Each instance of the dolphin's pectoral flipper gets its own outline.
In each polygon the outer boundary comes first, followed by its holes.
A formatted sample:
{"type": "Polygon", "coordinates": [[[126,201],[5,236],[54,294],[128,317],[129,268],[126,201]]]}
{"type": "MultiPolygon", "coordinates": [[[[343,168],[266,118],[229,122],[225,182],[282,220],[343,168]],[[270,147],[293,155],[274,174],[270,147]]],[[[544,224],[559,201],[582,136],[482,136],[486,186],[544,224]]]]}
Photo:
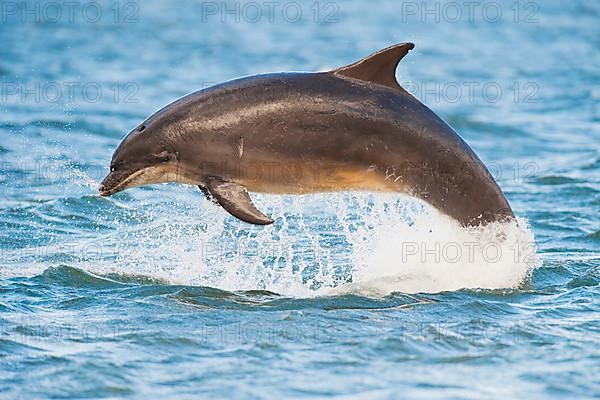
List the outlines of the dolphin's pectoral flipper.
{"type": "Polygon", "coordinates": [[[216,177],[209,177],[206,181],[206,188],[211,196],[212,195],[222,207],[232,215],[245,222],[258,225],[265,225],[272,224],[274,221],[257,209],[251,200],[245,187],[232,182],[228,182],[216,177]]]}

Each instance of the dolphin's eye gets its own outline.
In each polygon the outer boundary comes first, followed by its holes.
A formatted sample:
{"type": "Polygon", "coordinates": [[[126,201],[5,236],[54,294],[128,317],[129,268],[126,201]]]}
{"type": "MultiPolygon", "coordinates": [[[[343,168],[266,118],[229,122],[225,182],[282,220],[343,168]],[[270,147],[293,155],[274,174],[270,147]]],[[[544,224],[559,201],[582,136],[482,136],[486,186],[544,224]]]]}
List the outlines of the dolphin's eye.
{"type": "Polygon", "coordinates": [[[121,166],[122,162],[121,160],[120,162],[112,163],[110,166],[110,172],[112,172],[116,171],[117,168],[121,166]]]}
{"type": "Polygon", "coordinates": [[[137,132],[142,132],[146,127],[146,126],[142,124],[142,125],[139,126],[137,130],[139,131],[137,132]]]}

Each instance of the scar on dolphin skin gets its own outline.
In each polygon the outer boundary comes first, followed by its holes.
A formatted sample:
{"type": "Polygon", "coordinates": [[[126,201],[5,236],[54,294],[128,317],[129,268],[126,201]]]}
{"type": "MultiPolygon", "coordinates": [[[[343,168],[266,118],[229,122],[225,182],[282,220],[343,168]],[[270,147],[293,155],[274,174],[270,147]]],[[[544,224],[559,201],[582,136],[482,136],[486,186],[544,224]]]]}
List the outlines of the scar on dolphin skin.
{"type": "Polygon", "coordinates": [[[171,103],[149,116],[126,136],[113,154],[109,173],[100,185],[100,194],[105,197],[139,185],[174,182],[198,186],[212,202],[219,205],[235,217],[252,224],[267,225],[274,222],[253,204],[248,192],[292,194],[353,190],[399,192],[422,199],[465,226],[476,226],[496,221],[511,220],[515,217],[506,198],[481,160],[452,128],[399,84],[395,75],[398,63],[415,45],[411,43],[401,43],[384,49],[351,64],[330,71],[310,73],[274,73],[245,77],[191,93],[171,103]],[[253,166],[276,165],[294,165],[297,179],[291,180],[281,176],[250,176],[253,166]],[[336,179],[327,182],[311,178],[313,170],[332,166],[336,170],[336,179]],[[240,168],[208,172],[202,165],[236,165],[240,168]],[[468,175],[455,167],[469,165],[468,175]]]}

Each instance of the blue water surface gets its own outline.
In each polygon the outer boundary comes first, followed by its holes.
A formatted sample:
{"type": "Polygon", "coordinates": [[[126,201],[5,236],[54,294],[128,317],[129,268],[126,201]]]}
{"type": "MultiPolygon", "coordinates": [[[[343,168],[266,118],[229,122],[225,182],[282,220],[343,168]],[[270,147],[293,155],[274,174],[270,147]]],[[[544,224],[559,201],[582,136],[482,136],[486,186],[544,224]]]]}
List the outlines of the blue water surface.
{"type": "Polygon", "coordinates": [[[600,3],[592,0],[525,2],[423,2],[361,1],[248,3],[145,0],[141,2],[64,3],[44,1],[2,2],[0,61],[0,253],[0,396],[4,398],[374,398],[591,398],[600,396],[600,75],[600,3]],[[358,207],[346,193],[297,198],[257,197],[277,221],[271,228],[245,226],[207,202],[195,188],[171,184],[130,190],[108,199],[99,197],[96,190],[122,137],[157,108],[191,91],[240,76],[273,71],[317,71],[348,64],[383,47],[408,40],[417,46],[399,65],[397,79],[463,136],[494,174],[518,216],[531,226],[537,248],[538,265],[519,285],[494,289],[428,290],[437,283],[422,277],[409,290],[321,292],[355,282],[356,259],[361,250],[352,234],[378,227],[377,219],[366,220],[360,210],[377,206],[368,199],[358,207]],[[269,228],[269,245],[281,244],[276,252],[264,252],[264,230],[269,228]]]}

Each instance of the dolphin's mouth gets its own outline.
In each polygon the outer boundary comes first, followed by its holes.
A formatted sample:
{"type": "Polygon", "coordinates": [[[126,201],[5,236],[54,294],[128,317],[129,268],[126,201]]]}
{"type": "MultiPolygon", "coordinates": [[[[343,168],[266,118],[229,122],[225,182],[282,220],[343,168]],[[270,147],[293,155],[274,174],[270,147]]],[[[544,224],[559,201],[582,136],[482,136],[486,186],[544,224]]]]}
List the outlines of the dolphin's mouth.
{"type": "Polygon", "coordinates": [[[136,186],[135,182],[144,174],[145,169],[134,171],[133,172],[115,171],[109,173],[104,179],[101,184],[99,188],[100,195],[104,197],[112,195],[133,186],[136,186]]]}
{"type": "Polygon", "coordinates": [[[195,180],[184,180],[179,172],[176,164],[165,164],[163,165],[154,165],[135,170],[121,171],[112,171],[103,180],[99,188],[100,195],[104,197],[112,195],[129,188],[135,187],[148,184],[153,184],[169,182],[194,183],[195,185],[195,180]]]}

